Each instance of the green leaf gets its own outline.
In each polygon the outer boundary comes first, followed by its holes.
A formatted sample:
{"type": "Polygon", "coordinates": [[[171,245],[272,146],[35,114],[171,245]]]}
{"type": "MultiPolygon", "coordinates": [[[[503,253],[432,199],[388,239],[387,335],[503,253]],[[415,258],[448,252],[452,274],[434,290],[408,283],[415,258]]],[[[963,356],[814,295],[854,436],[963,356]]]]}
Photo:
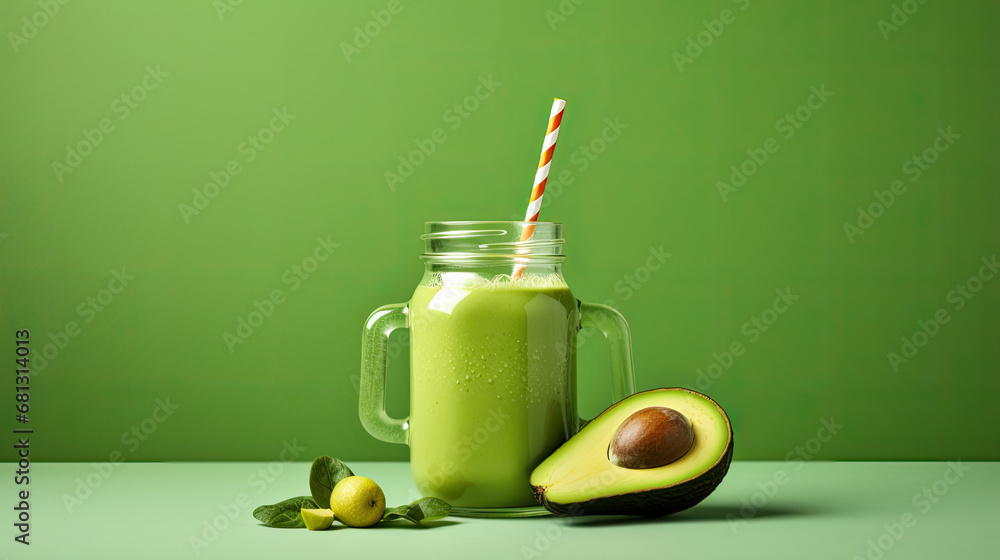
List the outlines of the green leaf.
{"type": "Polygon", "coordinates": [[[338,459],[327,456],[320,456],[315,459],[311,468],[309,480],[310,489],[313,499],[320,508],[330,508],[329,500],[334,486],[342,479],[353,476],[353,472],[343,462],[338,459]]]}
{"type": "Polygon", "coordinates": [[[301,496],[285,500],[276,504],[259,506],[253,512],[254,518],[268,526],[282,528],[304,528],[305,525],[301,517],[300,508],[315,509],[319,507],[313,499],[307,496],[301,496]]]}
{"type": "Polygon", "coordinates": [[[390,521],[398,519],[405,519],[413,523],[419,524],[423,521],[439,519],[448,516],[451,510],[450,504],[438,498],[426,497],[418,500],[410,504],[387,509],[381,521],[390,521]]]}

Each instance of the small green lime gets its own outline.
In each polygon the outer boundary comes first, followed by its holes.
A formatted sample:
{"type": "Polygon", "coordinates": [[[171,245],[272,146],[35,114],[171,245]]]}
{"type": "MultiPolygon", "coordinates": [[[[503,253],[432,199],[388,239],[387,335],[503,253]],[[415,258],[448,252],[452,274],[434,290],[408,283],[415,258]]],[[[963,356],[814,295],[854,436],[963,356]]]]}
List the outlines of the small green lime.
{"type": "Polygon", "coordinates": [[[331,508],[337,512],[336,516],[339,521],[351,527],[369,527],[379,523],[385,511],[385,496],[380,487],[373,480],[360,476],[351,476],[341,480],[333,489],[330,500],[331,508]]]}

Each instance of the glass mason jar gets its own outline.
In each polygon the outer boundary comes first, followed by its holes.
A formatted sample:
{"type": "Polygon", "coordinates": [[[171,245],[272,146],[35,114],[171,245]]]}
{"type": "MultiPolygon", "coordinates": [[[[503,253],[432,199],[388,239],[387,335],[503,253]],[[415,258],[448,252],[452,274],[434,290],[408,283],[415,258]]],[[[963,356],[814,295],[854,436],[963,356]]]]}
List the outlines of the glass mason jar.
{"type": "Polygon", "coordinates": [[[613,400],[617,402],[634,392],[630,335],[626,320],[613,308],[577,301],[562,276],[562,225],[554,223],[504,222],[427,222],[423,237],[425,272],[409,302],[380,307],[371,314],[364,328],[360,393],[360,418],[367,431],[379,440],[410,445],[412,476],[421,495],[438,497],[452,503],[456,515],[519,516],[545,514],[534,499],[527,480],[533,468],[578,431],[581,424],[576,405],[576,342],[580,328],[596,328],[604,332],[610,350],[613,400]],[[384,405],[388,336],[396,328],[410,329],[410,416],[405,420],[387,416],[384,405]],[[535,228],[529,241],[520,241],[525,228],[535,228]]]}

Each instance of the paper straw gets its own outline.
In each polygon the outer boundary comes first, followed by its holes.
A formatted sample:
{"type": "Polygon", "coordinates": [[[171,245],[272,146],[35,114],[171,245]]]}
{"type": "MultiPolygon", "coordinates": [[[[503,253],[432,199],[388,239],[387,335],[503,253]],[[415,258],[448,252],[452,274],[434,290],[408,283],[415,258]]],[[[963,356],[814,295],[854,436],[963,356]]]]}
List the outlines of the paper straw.
{"type": "MultiPolygon", "coordinates": [[[[555,98],[551,110],[546,133],[543,143],[539,162],[524,221],[533,223],[523,229],[520,242],[525,242],[531,239],[535,229],[534,222],[538,221],[544,191],[553,155],[565,104],[564,100],[555,98]]],[[[512,278],[516,279],[520,278],[526,265],[518,263],[515,267],[512,278]]],[[[517,253],[526,254],[529,249],[520,249],[517,253]]]]}

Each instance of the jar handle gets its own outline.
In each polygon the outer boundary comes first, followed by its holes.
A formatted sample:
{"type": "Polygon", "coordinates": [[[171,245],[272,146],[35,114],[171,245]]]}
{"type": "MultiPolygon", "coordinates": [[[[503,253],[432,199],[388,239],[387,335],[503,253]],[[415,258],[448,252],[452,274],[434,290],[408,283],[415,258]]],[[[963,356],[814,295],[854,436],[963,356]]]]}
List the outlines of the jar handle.
{"type": "Polygon", "coordinates": [[[406,328],[408,315],[407,302],[379,307],[369,316],[363,332],[361,370],[359,389],[359,414],[362,424],[369,434],[380,440],[391,443],[408,444],[408,418],[396,419],[389,416],[385,409],[385,401],[389,334],[397,328],[406,328]]]}
{"type": "Polygon", "coordinates": [[[615,309],[605,305],[580,302],[581,318],[581,328],[595,328],[603,333],[607,342],[612,381],[612,396],[615,403],[635,393],[635,387],[630,330],[625,318],[615,309]]]}

